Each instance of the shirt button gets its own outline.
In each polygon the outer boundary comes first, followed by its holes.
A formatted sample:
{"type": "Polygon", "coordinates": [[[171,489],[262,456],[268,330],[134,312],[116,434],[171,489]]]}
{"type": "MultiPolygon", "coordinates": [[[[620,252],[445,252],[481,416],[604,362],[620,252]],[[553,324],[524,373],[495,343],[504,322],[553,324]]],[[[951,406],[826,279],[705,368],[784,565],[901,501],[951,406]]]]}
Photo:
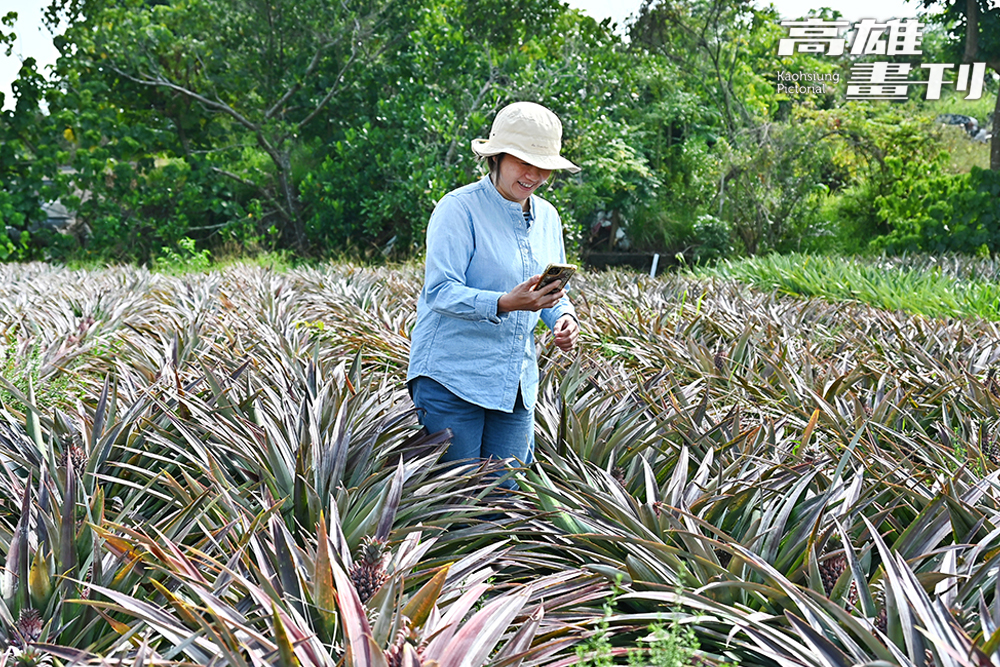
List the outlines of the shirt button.
{"type": "Polygon", "coordinates": [[[518,338],[518,340],[523,340],[523,336],[521,335],[519,335],[518,338]]]}

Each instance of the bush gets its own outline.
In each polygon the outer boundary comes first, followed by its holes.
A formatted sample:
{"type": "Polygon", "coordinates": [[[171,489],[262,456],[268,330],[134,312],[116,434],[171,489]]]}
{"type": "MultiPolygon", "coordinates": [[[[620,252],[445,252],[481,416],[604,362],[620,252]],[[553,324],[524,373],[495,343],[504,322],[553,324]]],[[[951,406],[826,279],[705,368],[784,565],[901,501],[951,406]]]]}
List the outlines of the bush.
{"type": "Polygon", "coordinates": [[[706,214],[698,217],[693,229],[693,233],[696,244],[694,255],[695,263],[701,264],[722,258],[732,253],[732,233],[729,223],[710,215],[706,214]]]}
{"type": "Polygon", "coordinates": [[[87,253],[111,260],[146,262],[153,260],[161,248],[174,246],[189,236],[200,242],[230,240],[249,244],[262,241],[265,234],[259,230],[263,223],[254,213],[253,201],[245,210],[237,186],[215,179],[209,164],[192,159],[159,159],[154,167],[152,160],[132,162],[109,160],[95,164],[81,164],[83,160],[77,160],[77,165],[85,168],[73,178],[76,189],[92,191],[93,196],[84,200],[78,197],[68,197],[66,202],[89,227],[91,232],[85,243],[87,253]]]}
{"type": "Polygon", "coordinates": [[[803,238],[810,234],[817,207],[817,184],[821,183],[823,166],[829,161],[830,146],[818,128],[794,123],[761,125],[736,145],[731,146],[727,155],[727,165],[721,180],[724,185],[723,215],[732,221],[733,232],[748,254],[800,249],[803,238]]]}
{"type": "Polygon", "coordinates": [[[300,186],[309,243],[317,247],[374,256],[372,251],[408,253],[422,243],[427,221],[436,201],[450,190],[469,181],[469,177],[454,167],[446,166],[437,147],[421,143],[417,134],[405,135],[396,128],[366,122],[360,130],[347,129],[342,138],[333,143],[330,154],[305,175],[300,186]]]}
{"type": "Polygon", "coordinates": [[[808,158],[816,161],[815,172],[818,178],[814,183],[828,187],[828,194],[817,194],[808,201],[817,204],[801,219],[812,220],[812,229],[799,229],[804,237],[812,236],[812,241],[780,249],[807,249],[812,251],[857,253],[867,251],[872,240],[890,233],[894,229],[883,211],[885,197],[896,197],[900,178],[898,165],[904,161],[915,175],[927,178],[942,174],[945,167],[941,154],[944,146],[940,132],[927,113],[905,105],[849,104],[833,110],[799,110],[795,120],[817,137],[816,150],[810,150],[808,158]]]}
{"type": "Polygon", "coordinates": [[[24,250],[27,246],[28,232],[17,230],[24,227],[25,216],[14,208],[10,195],[6,192],[0,189],[0,260],[17,259],[23,259],[24,250]]]}
{"type": "Polygon", "coordinates": [[[160,253],[153,261],[154,269],[165,273],[180,274],[192,272],[200,272],[208,270],[211,266],[211,253],[208,249],[197,250],[195,241],[187,236],[177,241],[176,248],[168,247],[163,247],[160,253]]]}
{"type": "Polygon", "coordinates": [[[969,174],[946,174],[942,168],[946,155],[928,170],[917,163],[897,159],[887,163],[896,177],[890,193],[876,199],[880,216],[893,231],[874,240],[871,247],[893,253],[920,251],[935,253],[992,254],[1000,250],[1000,172],[973,167],[969,174]]]}

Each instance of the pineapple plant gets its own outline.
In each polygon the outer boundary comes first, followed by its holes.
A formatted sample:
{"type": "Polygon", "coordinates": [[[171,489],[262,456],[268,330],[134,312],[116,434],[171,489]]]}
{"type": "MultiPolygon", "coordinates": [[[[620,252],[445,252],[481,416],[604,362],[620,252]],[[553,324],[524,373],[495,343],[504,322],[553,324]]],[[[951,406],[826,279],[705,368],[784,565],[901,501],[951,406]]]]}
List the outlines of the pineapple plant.
{"type": "Polygon", "coordinates": [[[134,638],[190,664],[335,664],[348,656],[358,664],[430,665],[484,640],[476,655],[499,664],[570,664],[577,644],[607,621],[609,646],[620,663],[658,615],[668,615],[699,635],[698,665],[820,664],[819,654],[839,664],[950,664],[948,655],[976,655],[999,617],[990,572],[998,544],[1000,494],[965,453],[978,449],[992,461],[995,375],[978,382],[992,355],[990,323],[928,319],[669,275],[638,287],[633,276],[611,272],[581,279],[589,323],[579,361],[542,348],[536,463],[515,472],[521,489],[510,509],[488,508],[489,482],[472,469],[455,472],[437,463],[444,443],[420,432],[405,390],[406,336],[420,279],[415,267],[371,269],[339,265],[277,273],[243,266],[184,278],[111,268],[81,282],[55,268],[37,269],[29,285],[5,264],[10,284],[31,291],[36,305],[24,311],[24,331],[35,331],[43,383],[71,373],[82,398],[38,404],[47,395],[14,397],[37,410],[7,412],[0,439],[7,470],[0,480],[0,532],[7,547],[1,630],[9,649],[98,662],[135,661],[134,638]],[[45,620],[33,646],[14,646],[33,609],[45,620]],[[828,598],[848,570],[853,573],[845,604],[828,598]],[[947,640],[947,648],[923,642],[930,635],[947,640]],[[64,345],[85,320],[86,334],[64,345]],[[499,510],[507,521],[479,520],[499,510]],[[96,474],[65,476],[66,467],[96,474]]]}
{"type": "Polygon", "coordinates": [[[67,468],[68,464],[72,463],[72,469],[76,475],[81,475],[86,468],[88,458],[83,446],[82,436],[78,433],[74,433],[70,436],[67,436],[61,439],[63,449],[58,462],[58,466],[63,469],[67,468]]]}
{"type": "Polygon", "coordinates": [[[25,648],[31,644],[39,640],[42,632],[43,626],[41,615],[37,610],[29,608],[24,608],[20,612],[16,626],[16,632],[14,640],[15,645],[25,648]]]}
{"type": "Polygon", "coordinates": [[[349,571],[349,576],[363,604],[368,602],[384,584],[388,577],[385,567],[386,563],[386,541],[374,536],[366,536],[362,541],[360,547],[360,555],[349,571]]]}

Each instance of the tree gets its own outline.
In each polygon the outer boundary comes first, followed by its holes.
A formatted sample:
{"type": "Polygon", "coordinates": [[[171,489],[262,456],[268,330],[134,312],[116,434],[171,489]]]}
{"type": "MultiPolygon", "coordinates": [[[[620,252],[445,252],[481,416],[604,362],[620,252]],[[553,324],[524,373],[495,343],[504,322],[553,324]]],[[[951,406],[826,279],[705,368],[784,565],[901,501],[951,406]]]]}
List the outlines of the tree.
{"type": "Polygon", "coordinates": [[[260,218],[276,225],[286,244],[301,251],[307,248],[304,218],[294,171],[296,158],[316,136],[315,129],[338,97],[351,89],[351,78],[376,61],[403,36],[412,16],[405,0],[201,0],[156,2],[143,0],[55,0],[49,10],[51,21],[63,11],[72,25],[57,43],[64,53],[59,65],[66,90],[80,103],[82,90],[98,81],[122,112],[144,113],[154,135],[169,127],[175,139],[147,136],[185,160],[252,192],[261,204],[260,218]]]}
{"type": "MultiPolygon", "coordinates": [[[[943,11],[934,18],[950,27],[954,45],[960,46],[962,60],[967,63],[976,62],[985,62],[988,69],[1000,75],[1000,7],[992,0],[922,0],[925,7],[941,7],[943,11]]],[[[993,115],[990,166],[991,170],[1000,171],[1000,90],[998,90],[993,115]]]]}
{"type": "MultiPolygon", "coordinates": [[[[826,72],[833,66],[801,54],[785,59],[776,56],[776,44],[782,33],[773,9],[758,10],[751,2],[716,0],[646,0],[631,31],[633,46],[670,62],[678,80],[675,87],[695,93],[702,112],[662,116],[676,126],[670,131],[688,139],[687,145],[711,144],[715,165],[713,203],[703,202],[698,214],[716,216],[729,224],[748,254],[777,249],[800,225],[806,201],[815,188],[816,167],[809,165],[809,146],[817,137],[796,127],[787,127],[777,119],[790,104],[787,96],[778,93],[769,77],[780,70],[826,72]],[[705,126],[714,120],[710,137],[705,126]],[[701,134],[701,142],[691,140],[701,134]]],[[[819,98],[818,104],[832,104],[832,92],[819,98]]],[[[701,164],[711,163],[701,150],[701,164]]],[[[703,173],[698,180],[703,184],[707,179],[703,173]]],[[[669,106],[684,109],[676,103],[669,106]]]]}
{"type": "MultiPolygon", "coordinates": [[[[39,230],[38,237],[46,235],[38,226],[45,219],[41,207],[41,198],[52,193],[52,188],[46,185],[55,168],[58,158],[58,144],[46,138],[51,136],[49,119],[39,111],[39,105],[47,85],[45,79],[39,74],[34,58],[26,58],[12,87],[16,99],[13,109],[0,110],[0,260],[32,258],[39,248],[30,230],[39,230]]],[[[16,36],[13,32],[4,32],[3,27],[12,27],[17,19],[17,12],[9,12],[0,19],[0,46],[7,57],[11,55],[16,36]]],[[[0,93],[0,107],[4,104],[4,96],[0,93]]]]}
{"type": "Polygon", "coordinates": [[[599,207],[614,208],[647,191],[654,180],[634,147],[641,134],[628,124],[629,109],[636,104],[631,74],[636,63],[609,27],[551,0],[449,0],[430,3],[403,43],[355,82],[353,109],[341,108],[327,120],[329,141],[316,149],[317,162],[303,179],[303,198],[308,204],[307,228],[313,243],[372,251],[409,253],[421,247],[425,224],[435,202],[446,192],[477,177],[477,165],[468,145],[473,138],[487,136],[493,115],[509,101],[532,100],[552,108],[563,121],[563,152],[585,168],[579,177],[555,173],[542,194],[558,206],[572,237],[599,207]]]}

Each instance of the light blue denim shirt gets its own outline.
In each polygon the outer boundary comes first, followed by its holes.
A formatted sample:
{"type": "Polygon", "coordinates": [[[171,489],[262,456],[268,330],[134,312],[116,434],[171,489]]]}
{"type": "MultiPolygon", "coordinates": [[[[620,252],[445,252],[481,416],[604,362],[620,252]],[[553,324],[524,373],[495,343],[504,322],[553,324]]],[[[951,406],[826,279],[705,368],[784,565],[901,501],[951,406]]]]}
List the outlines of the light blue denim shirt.
{"type": "Polygon", "coordinates": [[[487,176],[481,180],[448,193],[437,203],[427,229],[425,282],[418,300],[416,324],[412,332],[408,380],[421,376],[432,378],[466,401],[488,409],[512,412],[520,385],[524,407],[533,408],[539,382],[533,331],[540,317],[551,328],[565,314],[577,315],[566,296],[552,307],[539,312],[519,311],[497,314],[498,298],[532,276],[541,273],[550,262],[566,262],[561,223],[553,205],[532,194],[528,222],[519,203],[504,199],[487,176]]]}

